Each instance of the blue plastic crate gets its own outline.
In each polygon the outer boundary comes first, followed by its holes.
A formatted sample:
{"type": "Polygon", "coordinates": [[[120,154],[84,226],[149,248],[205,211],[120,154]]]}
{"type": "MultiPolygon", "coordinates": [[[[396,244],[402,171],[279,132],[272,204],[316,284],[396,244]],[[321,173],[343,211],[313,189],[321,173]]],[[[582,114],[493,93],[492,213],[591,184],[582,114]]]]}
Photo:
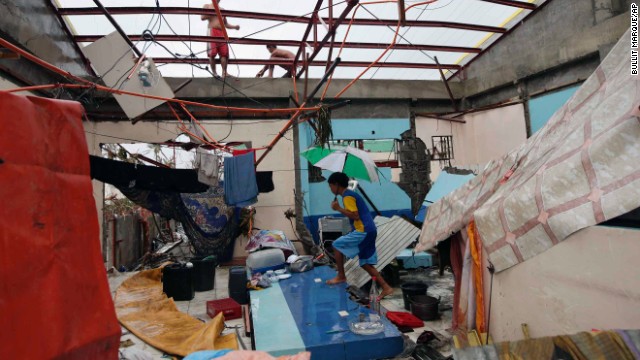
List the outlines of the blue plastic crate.
{"type": "Polygon", "coordinates": [[[421,267],[429,267],[433,265],[433,255],[425,252],[416,253],[412,255],[412,249],[403,249],[396,257],[397,260],[401,260],[405,269],[411,269],[421,267]]]}

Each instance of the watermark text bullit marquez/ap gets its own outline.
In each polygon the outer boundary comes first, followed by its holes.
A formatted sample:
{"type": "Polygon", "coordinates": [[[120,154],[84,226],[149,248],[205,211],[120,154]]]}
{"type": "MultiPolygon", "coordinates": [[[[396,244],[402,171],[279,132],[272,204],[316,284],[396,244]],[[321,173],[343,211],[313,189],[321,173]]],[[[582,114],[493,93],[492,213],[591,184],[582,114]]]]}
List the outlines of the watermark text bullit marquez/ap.
{"type": "Polygon", "coordinates": [[[631,3],[630,12],[631,23],[630,30],[630,57],[631,61],[630,64],[630,75],[638,75],[638,11],[638,5],[634,3],[631,3]]]}

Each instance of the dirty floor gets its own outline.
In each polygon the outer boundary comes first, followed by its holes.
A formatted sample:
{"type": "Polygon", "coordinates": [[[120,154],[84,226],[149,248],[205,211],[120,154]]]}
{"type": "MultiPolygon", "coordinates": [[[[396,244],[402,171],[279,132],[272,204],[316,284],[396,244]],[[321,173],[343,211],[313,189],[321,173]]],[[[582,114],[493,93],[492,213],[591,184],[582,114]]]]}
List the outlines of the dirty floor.
{"type": "MultiPolygon", "coordinates": [[[[401,282],[412,281],[424,281],[429,285],[428,295],[441,298],[440,308],[441,314],[438,320],[425,322],[425,326],[421,328],[416,328],[413,332],[405,334],[409,339],[415,343],[418,337],[426,330],[433,331],[441,340],[436,348],[445,357],[451,354],[451,334],[446,330],[450,328],[451,320],[451,312],[454,282],[452,274],[445,271],[444,275],[440,278],[437,268],[419,269],[411,269],[400,277],[401,282]]],[[[229,268],[225,267],[217,267],[216,272],[214,290],[203,292],[196,292],[193,301],[176,301],[178,309],[196,318],[206,321],[211,320],[206,313],[206,301],[225,298],[229,298],[227,289],[229,268]]],[[[121,341],[121,350],[127,347],[147,352],[154,359],[166,359],[171,357],[142,341],[123,327],[121,341]]],[[[234,319],[226,322],[225,334],[236,332],[236,327],[239,335],[239,348],[251,349],[251,341],[249,337],[244,336],[244,327],[242,319],[234,319]]],[[[381,304],[387,311],[404,311],[402,292],[398,286],[393,294],[382,300],[381,304]]],[[[109,283],[112,297],[120,284],[135,273],[117,273],[109,276],[109,283]]],[[[399,357],[397,359],[413,359],[410,355],[399,357]]]]}

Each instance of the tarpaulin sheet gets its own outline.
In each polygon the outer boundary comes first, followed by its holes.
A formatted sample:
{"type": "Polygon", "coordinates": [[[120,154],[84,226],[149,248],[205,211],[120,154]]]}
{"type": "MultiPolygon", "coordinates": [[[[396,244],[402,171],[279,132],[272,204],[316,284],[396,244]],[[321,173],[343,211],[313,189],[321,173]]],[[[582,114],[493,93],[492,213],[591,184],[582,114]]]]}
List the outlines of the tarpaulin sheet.
{"type": "Polygon", "coordinates": [[[147,343],[167,353],[182,356],[186,356],[196,351],[204,350],[227,349],[237,350],[238,346],[236,334],[220,335],[224,329],[224,319],[221,313],[209,322],[205,323],[178,310],[173,300],[163,293],[161,279],[163,269],[154,269],[140,272],[125,280],[117,290],[114,300],[119,321],[134,334],[147,343]]]}
{"type": "Polygon", "coordinates": [[[545,126],[518,148],[501,158],[489,163],[485,169],[465,185],[429,207],[417,250],[424,250],[447,238],[467,225],[474,218],[488,256],[497,271],[502,271],[529,259],[559,243],[578,230],[601,223],[640,207],[640,81],[640,76],[629,74],[629,32],[628,30],[596,70],[565,105],[555,113],[545,126]]]}
{"type": "Polygon", "coordinates": [[[89,172],[88,152],[81,118],[83,109],[79,103],[9,94],[0,91],[0,122],[4,125],[0,135],[0,263],[0,354],[7,359],[117,359],[121,329],[117,322],[100,251],[98,219],[89,172]]]}

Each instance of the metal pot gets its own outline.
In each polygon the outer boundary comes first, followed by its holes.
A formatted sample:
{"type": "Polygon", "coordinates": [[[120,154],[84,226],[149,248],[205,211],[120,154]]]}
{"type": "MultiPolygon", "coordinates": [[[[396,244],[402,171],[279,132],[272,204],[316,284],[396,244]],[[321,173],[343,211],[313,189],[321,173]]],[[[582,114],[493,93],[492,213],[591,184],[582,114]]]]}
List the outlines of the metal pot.
{"type": "Polygon", "coordinates": [[[436,298],[431,296],[425,295],[412,295],[410,297],[411,307],[410,305],[412,314],[421,319],[425,321],[433,320],[437,318],[439,314],[439,306],[441,298],[440,297],[436,298]]]}

